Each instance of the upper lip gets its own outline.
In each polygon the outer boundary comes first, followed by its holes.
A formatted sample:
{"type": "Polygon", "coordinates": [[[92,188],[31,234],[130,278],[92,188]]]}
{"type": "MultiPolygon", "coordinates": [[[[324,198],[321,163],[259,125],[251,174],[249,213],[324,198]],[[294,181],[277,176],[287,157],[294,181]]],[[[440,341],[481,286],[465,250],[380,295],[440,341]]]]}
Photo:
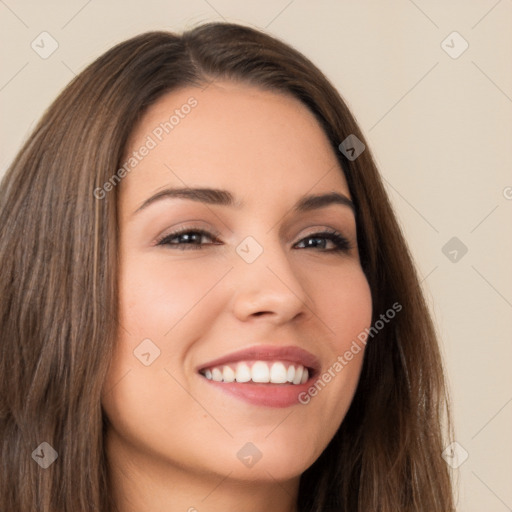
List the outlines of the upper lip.
{"type": "Polygon", "coordinates": [[[320,363],[317,357],[306,350],[296,346],[259,345],[236,351],[201,365],[197,369],[198,372],[206,369],[241,361],[249,360],[272,361],[286,361],[304,366],[316,373],[320,367],[320,363]]]}

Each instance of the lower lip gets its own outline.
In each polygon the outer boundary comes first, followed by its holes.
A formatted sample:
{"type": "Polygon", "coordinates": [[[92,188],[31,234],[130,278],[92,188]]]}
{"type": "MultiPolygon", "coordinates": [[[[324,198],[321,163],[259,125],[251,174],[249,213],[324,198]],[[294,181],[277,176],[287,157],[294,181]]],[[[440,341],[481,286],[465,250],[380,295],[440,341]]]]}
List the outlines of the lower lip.
{"type": "Polygon", "coordinates": [[[299,394],[306,392],[311,385],[310,378],[306,383],[297,385],[291,384],[242,383],[233,382],[231,383],[221,382],[205,379],[204,380],[209,384],[250,404],[268,407],[284,408],[299,404],[299,394]]]}

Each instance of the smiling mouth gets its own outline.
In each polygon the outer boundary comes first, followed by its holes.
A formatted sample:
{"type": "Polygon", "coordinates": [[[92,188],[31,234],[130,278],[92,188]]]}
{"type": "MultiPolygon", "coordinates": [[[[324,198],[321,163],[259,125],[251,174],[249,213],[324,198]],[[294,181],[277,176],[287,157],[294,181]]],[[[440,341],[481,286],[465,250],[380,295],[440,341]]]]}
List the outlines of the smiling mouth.
{"type": "Polygon", "coordinates": [[[209,367],[198,372],[208,380],[217,382],[234,383],[250,383],[292,385],[299,385],[307,382],[314,372],[312,368],[306,367],[300,364],[280,360],[272,361],[248,361],[241,361],[234,364],[227,364],[209,367]]]}
{"type": "Polygon", "coordinates": [[[264,407],[273,407],[280,408],[293,406],[300,403],[299,396],[306,391],[320,372],[321,364],[318,358],[310,352],[295,345],[284,346],[267,344],[268,345],[257,345],[222,356],[218,359],[207,362],[196,368],[198,376],[208,385],[249,404],[264,407]]]}

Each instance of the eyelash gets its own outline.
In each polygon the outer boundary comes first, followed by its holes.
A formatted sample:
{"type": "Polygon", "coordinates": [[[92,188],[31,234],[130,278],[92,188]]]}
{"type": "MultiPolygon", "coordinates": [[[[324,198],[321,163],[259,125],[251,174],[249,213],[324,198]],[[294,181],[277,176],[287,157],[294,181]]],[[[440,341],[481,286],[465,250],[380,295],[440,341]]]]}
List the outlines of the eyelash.
{"type": "MultiPolygon", "coordinates": [[[[204,245],[220,245],[216,235],[202,229],[195,229],[185,228],[163,236],[157,240],[155,245],[160,246],[166,245],[171,248],[175,248],[181,250],[198,250],[203,249],[204,245]],[[171,240],[184,234],[196,234],[210,238],[215,242],[211,244],[170,243],[171,240]]],[[[344,237],[341,233],[336,230],[327,229],[320,232],[313,233],[301,239],[298,243],[308,239],[325,239],[330,240],[337,246],[332,249],[319,249],[323,252],[330,252],[335,253],[348,252],[352,247],[348,239],[344,237]]]]}

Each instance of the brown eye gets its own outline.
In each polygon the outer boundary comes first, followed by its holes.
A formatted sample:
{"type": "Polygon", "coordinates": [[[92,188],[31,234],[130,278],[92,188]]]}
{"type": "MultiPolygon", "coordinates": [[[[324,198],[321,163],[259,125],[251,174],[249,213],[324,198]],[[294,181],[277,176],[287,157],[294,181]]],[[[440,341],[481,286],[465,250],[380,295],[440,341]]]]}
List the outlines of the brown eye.
{"type": "Polygon", "coordinates": [[[210,233],[204,230],[199,230],[186,229],[178,231],[166,235],[157,242],[156,245],[168,246],[172,248],[177,248],[181,250],[196,249],[202,249],[204,245],[209,245],[218,244],[218,240],[210,233]],[[214,241],[209,243],[204,243],[204,238],[214,241]]]}
{"type": "Polygon", "coordinates": [[[351,249],[351,243],[342,235],[337,231],[323,231],[325,232],[314,233],[302,239],[296,246],[302,244],[301,248],[311,248],[315,249],[320,248],[320,250],[327,252],[346,252],[351,249]],[[326,248],[326,240],[331,241],[335,247],[330,249],[326,248]],[[302,242],[307,241],[305,245],[302,242]]]}

